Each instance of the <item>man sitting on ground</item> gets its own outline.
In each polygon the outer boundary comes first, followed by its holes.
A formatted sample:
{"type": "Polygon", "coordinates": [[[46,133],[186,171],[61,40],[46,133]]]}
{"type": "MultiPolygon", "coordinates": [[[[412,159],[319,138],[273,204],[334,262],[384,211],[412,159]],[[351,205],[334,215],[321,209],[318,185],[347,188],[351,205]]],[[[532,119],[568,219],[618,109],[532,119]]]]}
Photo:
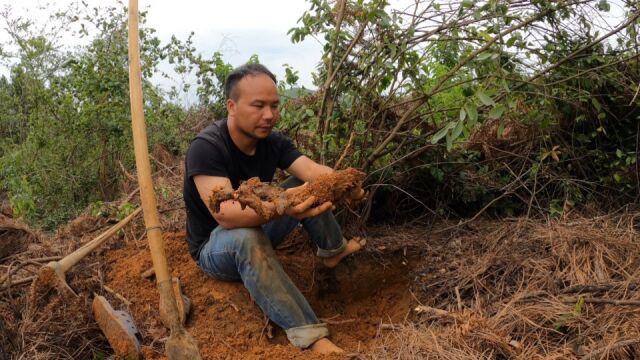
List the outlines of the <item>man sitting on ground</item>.
{"type": "MultiPolygon", "coordinates": [[[[242,281],[258,305],[274,323],[282,327],[293,345],[321,353],[334,353],[343,351],[329,340],[327,326],[319,321],[309,304],[284,271],[273,250],[300,222],[318,248],[317,254],[327,267],[334,267],[346,256],[359,250],[363,244],[354,240],[346,241],[332,213],[333,204],[329,202],[313,207],[314,198],[310,197],[300,204],[287,208],[285,216],[265,220],[248,206],[243,210],[237,201],[229,200],[222,203],[219,212],[213,213],[207,206],[213,189],[220,188],[227,190],[237,189],[241,181],[258,176],[262,182],[271,182],[277,167],[293,176],[281,185],[294,193],[321,174],[332,172],[331,168],[319,164],[300,153],[286,136],[272,130],[279,119],[279,101],[275,76],[264,66],[257,64],[246,64],[232,71],[225,81],[228,116],[225,120],[215,122],[203,130],[192,142],[187,153],[184,187],[184,197],[187,213],[187,240],[191,255],[203,271],[219,279],[227,281],[242,281]]],[[[352,193],[352,199],[361,199],[365,193],[360,187],[352,193]]],[[[265,207],[274,205],[264,202],[265,207]]]]}

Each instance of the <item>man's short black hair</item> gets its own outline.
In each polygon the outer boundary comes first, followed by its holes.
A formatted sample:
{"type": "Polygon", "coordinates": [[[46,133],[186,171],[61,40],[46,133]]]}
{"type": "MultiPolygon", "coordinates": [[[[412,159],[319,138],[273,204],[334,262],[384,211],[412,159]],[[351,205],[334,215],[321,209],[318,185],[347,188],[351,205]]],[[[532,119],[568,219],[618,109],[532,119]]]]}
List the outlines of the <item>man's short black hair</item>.
{"type": "Polygon", "coordinates": [[[277,85],[277,81],[275,75],[268,69],[264,65],[255,63],[248,63],[234,69],[227,77],[225,81],[225,86],[224,90],[226,99],[230,99],[237,100],[238,96],[236,89],[237,84],[240,80],[246,76],[250,75],[254,76],[256,75],[263,74],[269,76],[277,85]]]}

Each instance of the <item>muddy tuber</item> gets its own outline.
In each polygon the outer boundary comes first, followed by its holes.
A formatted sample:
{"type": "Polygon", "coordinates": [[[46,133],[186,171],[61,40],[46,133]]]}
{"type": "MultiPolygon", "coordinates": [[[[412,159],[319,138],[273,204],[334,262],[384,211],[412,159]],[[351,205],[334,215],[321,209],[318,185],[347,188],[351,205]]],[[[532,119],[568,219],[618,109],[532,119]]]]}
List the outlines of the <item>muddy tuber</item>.
{"type": "Polygon", "coordinates": [[[343,170],[321,175],[302,188],[298,191],[286,191],[282,188],[268,183],[264,183],[255,177],[241,183],[237,190],[230,191],[219,188],[213,190],[209,205],[214,212],[219,212],[221,203],[228,200],[238,201],[244,210],[249,205],[257,214],[266,219],[270,219],[276,215],[283,215],[288,207],[298,205],[311,196],[315,196],[313,207],[329,201],[337,205],[345,203],[352,200],[352,192],[361,186],[366,174],[354,168],[348,168],[343,170]],[[263,202],[269,202],[273,204],[273,208],[265,207],[263,202]]]}

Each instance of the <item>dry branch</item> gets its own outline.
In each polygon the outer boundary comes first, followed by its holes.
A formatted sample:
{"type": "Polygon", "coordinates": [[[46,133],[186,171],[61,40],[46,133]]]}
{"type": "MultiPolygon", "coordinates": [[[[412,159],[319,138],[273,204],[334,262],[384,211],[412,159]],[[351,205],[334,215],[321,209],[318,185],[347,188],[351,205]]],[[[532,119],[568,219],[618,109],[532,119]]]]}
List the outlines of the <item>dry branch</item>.
{"type": "Polygon", "coordinates": [[[609,346],[604,347],[599,349],[597,349],[586,355],[582,357],[582,360],[590,360],[600,358],[604,354],[620,348],[627,346],[634,345],[640,342],[640,339],[632,339],[620,341],[609,346]]]}
{"type": "MultiPolygon", "coordinates": [[[[603,298],[581,298],[585,302],[585,303],[602,304],[622,305],[623,306],[627,305],[634,306],[640,306],[640,300],[623,300],[603,298]]],[[[561,300],[566,303],[576,303],[581,300],[579,298],[570,298],[561,300]]]]}

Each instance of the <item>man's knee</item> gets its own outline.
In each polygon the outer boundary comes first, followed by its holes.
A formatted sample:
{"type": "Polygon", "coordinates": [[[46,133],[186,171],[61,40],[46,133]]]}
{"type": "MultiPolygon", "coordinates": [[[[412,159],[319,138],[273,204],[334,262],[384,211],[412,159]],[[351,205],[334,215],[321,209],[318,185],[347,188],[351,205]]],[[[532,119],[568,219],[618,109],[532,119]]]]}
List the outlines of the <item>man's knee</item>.
{"type": "MultiPolygon", "coordinates": [[[[245,266],[251,268],[260,277],[270,276],[276,260],[276,255],[264,231],[260,228],[239,228],[232,230],[233,236],[236,243],[236,260],[241,268],[245,266]]],[[[263,281],[269,281],[266,277],[263,281]]]]}
{"type": "Polygon", "coordinates": [[[264,232],[261,228],[235,228],[237,229],[227,230],[229,235],[232,237],[237,251],[246,255],[251,255],[257,252],[262,253],[268,252],[270,245],[269,241],[264,232]]]}

